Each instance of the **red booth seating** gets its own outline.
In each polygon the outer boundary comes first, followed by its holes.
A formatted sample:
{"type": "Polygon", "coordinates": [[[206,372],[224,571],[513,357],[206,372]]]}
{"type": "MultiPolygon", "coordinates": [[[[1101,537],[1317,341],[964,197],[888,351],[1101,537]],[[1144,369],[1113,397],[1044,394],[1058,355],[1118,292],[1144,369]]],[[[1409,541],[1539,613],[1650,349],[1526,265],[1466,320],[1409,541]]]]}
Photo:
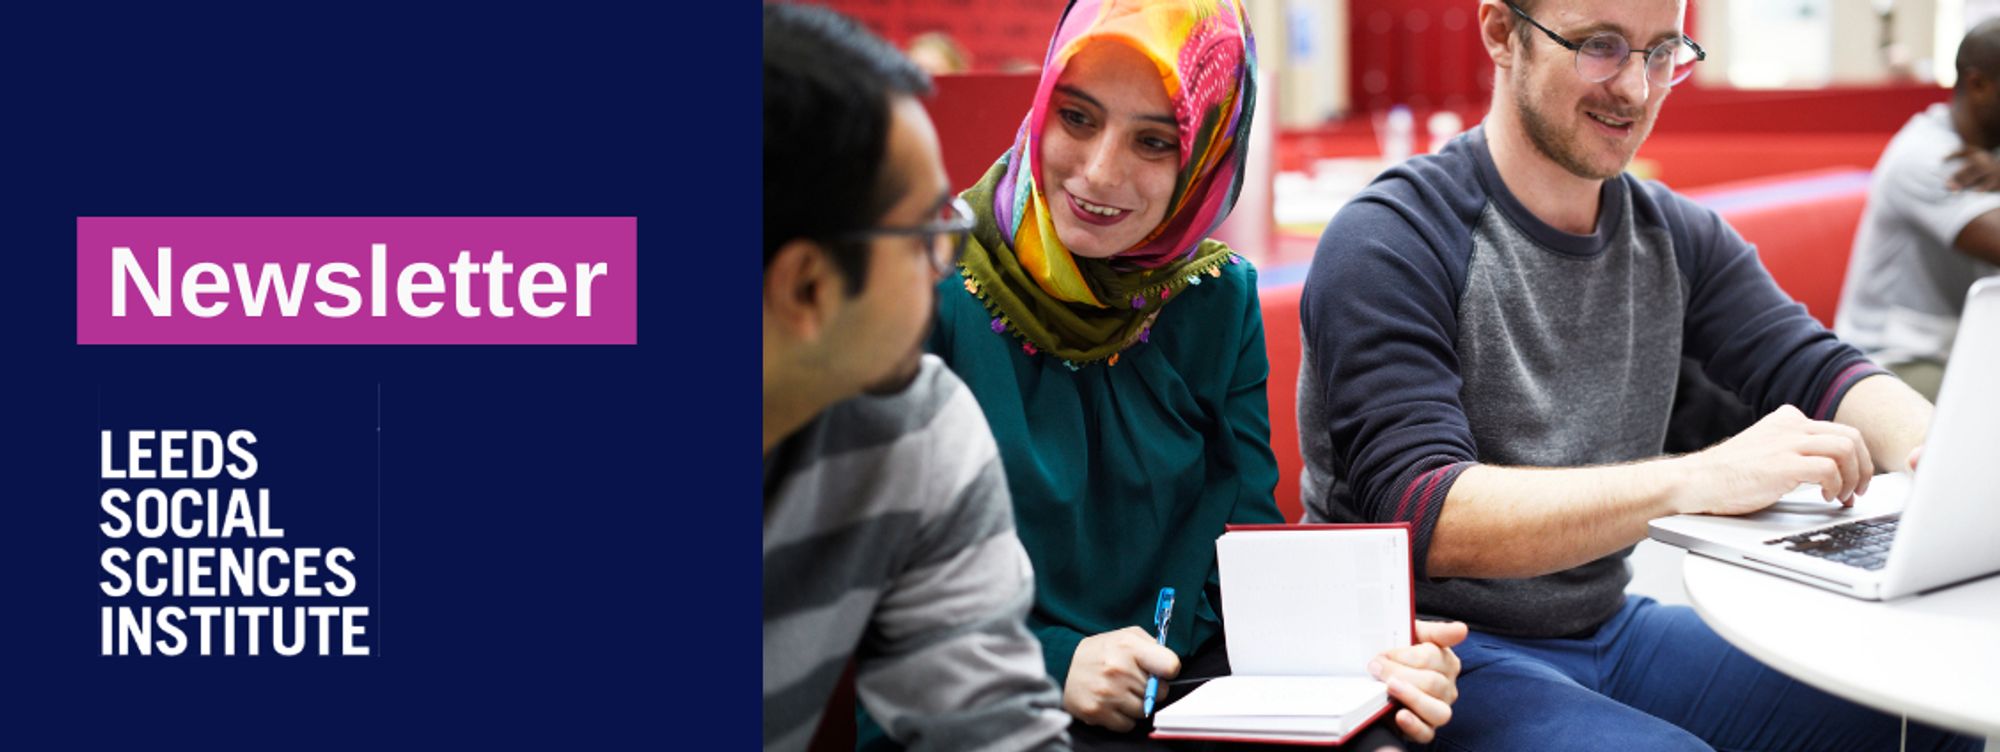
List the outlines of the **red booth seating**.
{"type": "MultiPolygon", "coordinates": [[[[1835,168],[1714,186],[1688,195],[1715,210],[1748,241],[1756,246],[1761,260],[1787,294],[1804,303],[1813,316],[1830,328],[1844,279],[1853,236],[1865,205],[1869,171],[1849,168],[1835,168]]],[[[1303,517],[1299,479],[1302,466],[1296,410],[1297,375],[1301,360],[1299,310],[1305,263],[1260,269],[1260,295],[1271,371],[1267,389],[1270,410],[1271,444],[1280,468],[1275,500],[1287,520],[1296,521],[1303,517]]]]}
{"type": "Polygon", "coordinates": [[[1831,327],[1843,284],[1853,240],[1866,203],[1870,172],[1862,169],[1839,168],[1800,173],[1790,177],[1770,178],[1717,185],[1688,195],[1719,213],[1738,233],[1758,248],[1760,260],[1787,293],[1807,306],[1809,312],[1825,326],[1831,327]]]}
{"type": "Polygon", "coordinates": [[[1296,397],[1302,350],[1299,310],[1302,282],[1291,282],[1260,288],[1259,293],[1264,322],[1270,374],[1267,384],[1271,433],[1270,441],[1279,469],[1275,496],[1284,520],[1298,522],[1303,514],[1300,492],[1300,475],[1302,460],[1296,406],[1296,397]]]}
{"type": "MultiPolygon", "coordinates": [[[[1871,168],[1888,142],[1916,111],[1948,99],[1951,90],[1935,85],[1838,87],[1798,90],[1755,90],[1683,85],[1676,88],[1632,167],[1637,173],[1660,179],[1679,190],[1692,190],[1734,181],[1783,176],[1828,167],[1871,168]]],[[[1382,113],[1363,110],[1319,126],[1280,129],[1275,154],[1279,170],[1310,171],[1315,160],[1331,157],[1371,157],[1379,154],[1380,143],[1374,131],[1384,119],[1382,113]]],[[[1488,110],[1482,100],[1449,108],[1467,125],[1479,122],[1488,110]]],[[[1437,109],[1417,105],[1414,114],[1420,125],[1437,109]]],[[[1419,148],[1425,147],[1420,128],[1419,148]]]]}

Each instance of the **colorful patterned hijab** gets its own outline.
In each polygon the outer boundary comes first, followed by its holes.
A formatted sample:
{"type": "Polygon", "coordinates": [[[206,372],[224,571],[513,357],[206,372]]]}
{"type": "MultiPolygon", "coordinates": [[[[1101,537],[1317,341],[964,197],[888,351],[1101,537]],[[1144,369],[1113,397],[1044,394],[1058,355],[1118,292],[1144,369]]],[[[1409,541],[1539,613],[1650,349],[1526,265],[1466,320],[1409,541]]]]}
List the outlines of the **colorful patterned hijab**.
{"type": "Polygon", "coordinates": [[[963,263],[967,289],[982,298],[994,315],[994,331],[1014,330],[1028,352],[1047,351],[1074,365],[1111,357],[1140,337],[1171,295],[1236,259],[1221,243],[1205,240],[1227,216],[1239,193],[1255,97],[1255,47],[1240,0],[1073,0],[1051,41],[1034,100],[1011,148],[965,196],[981,216],[963,263]],[[1056,234],[1041,184],[1041,139],[1054,89],[1069,61],[1086,46],[1098,43],[1126,44],[1157,64],[1180,131],[1180,167],[1164,220],[1135,247],[1105,260],[1072,256],[1056,234]]]}

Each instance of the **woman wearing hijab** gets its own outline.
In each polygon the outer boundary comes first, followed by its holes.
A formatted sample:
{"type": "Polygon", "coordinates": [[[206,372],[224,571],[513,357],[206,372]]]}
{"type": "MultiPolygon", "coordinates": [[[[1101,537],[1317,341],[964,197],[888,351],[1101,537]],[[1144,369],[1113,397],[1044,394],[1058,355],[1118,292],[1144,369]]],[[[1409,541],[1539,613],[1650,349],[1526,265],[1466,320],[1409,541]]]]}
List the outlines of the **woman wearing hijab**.
{"type": "MultiPolygon", "coordinates": [[[[1036,569],[1036,603],[1030,618],[1081,748],[1146,746],[1142,704],[1147,675],[1176,676],[1186,655],[1189,677],[1223,673],[1214,542],[1228,524],[1283,522],[1273,498],[1277,469],[1268,441],[1265,346],[1253,267],[1209,235],[1227,216],[1238,194],[1255,98],[1255,48],[1240,0],[1076,0],[1067,10],[1050,45],[1035,98],[1012,147],[964,197],[977,221],[957,276],[941,282],[939,320],[928,345],[969,384],[996,434],[1021,536],[1036,569]],[[1180,594],[1164,648],[1151,633],[1155,596],[1165,586],[1180,594]]],[[[1459,663],[1448,647],[1464,638],[1464,625],[1419,623],[1419,645],[1382,655],[1373,666],[1403,706],[1364,749],[1396,743],[1387,725],[1422,743],[1449,717],[1459,663]]]]}

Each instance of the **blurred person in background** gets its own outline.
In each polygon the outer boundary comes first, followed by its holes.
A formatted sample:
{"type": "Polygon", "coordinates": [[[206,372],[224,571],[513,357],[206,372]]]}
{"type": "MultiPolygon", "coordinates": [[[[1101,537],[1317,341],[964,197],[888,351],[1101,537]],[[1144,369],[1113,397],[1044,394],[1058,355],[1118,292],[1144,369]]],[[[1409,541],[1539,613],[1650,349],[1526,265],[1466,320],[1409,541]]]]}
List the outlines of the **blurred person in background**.
{"type": "Polygon", "coordinates": [[[2000,144],[2000,19],[1976,26],[1959,45],[1956,61],[1958,75],[1950,102],[1933,105],[1913,117],[1890,142],[1874,169],[1866,208],[1854,241],[1834,330],[1932,401],[1936,398],[1968,290],[1974,280],[2000,272],[2000,163],[1992,153],[2000,144]]]}
{"type": "Polygon", "coordinates": [[[932,76],[963,73],[971,70],[971,58],[963,47],[950,34],[940,31],[929,31],[916,35],[907,46],[907,56],[919,67],[932,76]]]}

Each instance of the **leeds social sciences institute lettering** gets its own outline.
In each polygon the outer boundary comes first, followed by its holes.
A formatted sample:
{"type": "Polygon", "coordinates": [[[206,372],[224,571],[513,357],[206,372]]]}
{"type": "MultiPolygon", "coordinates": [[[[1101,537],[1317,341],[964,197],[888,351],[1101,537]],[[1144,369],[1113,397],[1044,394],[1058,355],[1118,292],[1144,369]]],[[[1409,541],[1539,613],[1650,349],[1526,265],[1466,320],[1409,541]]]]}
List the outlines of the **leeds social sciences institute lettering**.
{"type": "Polygon", "coordinates": [[[249,430],[147,430],[101,431],[101,480],[138,483],[137,489],[118,484],[101,491],[99,530],[107,543],[100,556],[102,595],[110,600],[100,606],[100,655],[227,656],[370,655],[364,641],[369,607],[342,603],[356,592],[355,553],[348,547],[295,547],[284,544],[285,530],[274,521],[270,488],[177,486],[174,481],[251,481],[257,473],[256,436],[249,430]]]}

